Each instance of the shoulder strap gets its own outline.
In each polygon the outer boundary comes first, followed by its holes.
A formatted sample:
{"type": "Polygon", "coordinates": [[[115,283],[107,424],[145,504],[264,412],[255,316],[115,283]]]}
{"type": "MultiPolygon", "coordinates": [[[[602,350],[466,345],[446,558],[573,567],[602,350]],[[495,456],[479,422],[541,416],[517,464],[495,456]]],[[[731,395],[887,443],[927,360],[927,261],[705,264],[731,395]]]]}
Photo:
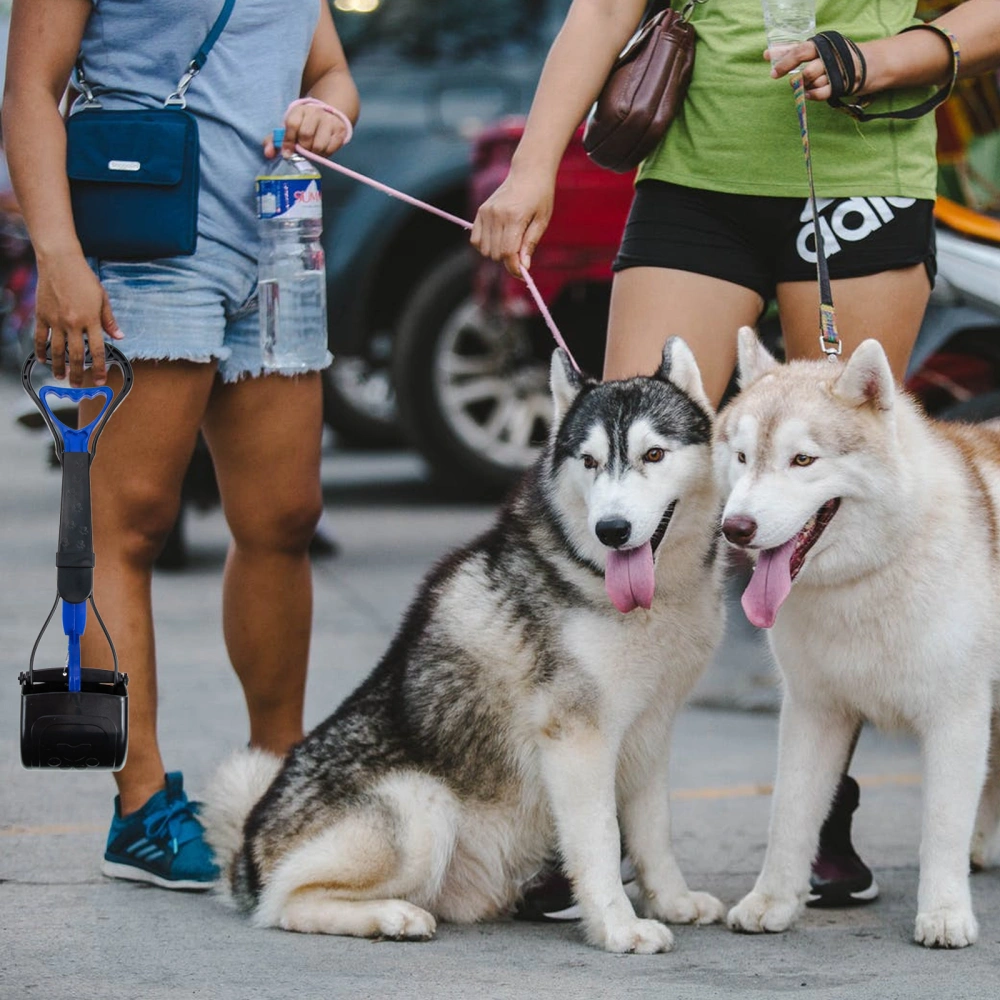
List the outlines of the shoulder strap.
{"type": "MultiPolygon", "coordinates": [[[[224,5],[203,42],[188,65],[176,88],[164,102],[164,106],[178,106],[182,108],[186,106],[185,94],[192,81],[205,65],[210,52],[225,28],[237,0],[224,0],[224,5]]],[[[84,94],[86,101],[85,107],[100,108],[100,103],[92,91],[84,75],[82,61],[82,56],[78,56],[75,66],[76,80],[79,90],[84,94]]]]}
{"type": "Polygon", "coordinates": [[[199,70],[203,67],[211,50],[222,33],[229,19],[235,4],[235,0],[225,0],[224,6],[212,27],[208,35],[195,55],[191,65],[196,65],[199,70]]]}
{"type": "Polygon", "coordinates": [[[235,0],[225,0],[223,7],[212,27],[182,76],[174,92],[169,95],[165,102],[165,106],[178,106],[182,108],[186,106],[185,94],[193,79],[201,70],[207,60],[209,54],[226,26],[235,5],[235,0]]]}

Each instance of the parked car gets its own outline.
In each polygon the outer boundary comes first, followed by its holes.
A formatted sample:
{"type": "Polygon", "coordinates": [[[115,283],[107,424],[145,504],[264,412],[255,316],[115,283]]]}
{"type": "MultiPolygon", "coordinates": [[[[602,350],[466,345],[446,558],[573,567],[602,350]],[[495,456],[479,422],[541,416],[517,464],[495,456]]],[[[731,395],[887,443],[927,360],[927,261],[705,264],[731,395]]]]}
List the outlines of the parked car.
{"type": "MultiPolygon", "coordinates": [[[[401,313],[394,350],[393,373],[402,425],[440,479],[469,493],[502,491],[531,462],[548,434],[551,406],[547,382],[553,340],[525,286],[498,265],[483,260],[463,242],[434,266],[401,313]]],[[[613,174],[593,166],[582,149],[581,132],[566,152],[557,175],[557,197],[550,225],[532,260],[532,276],[578,361],[587,372],[601,373],[612,259],[621,235],[633,193],[631,175],[613,174]]],[[[510,120],[485,130],[475,144],[469,214],[504,180],[524,124],[521,120],[510,120]]]]}
{"type": "MultiPolygon", "coordinates": [[[[508,487],[533,459],[548,433],[551,410],[547,379],[552,340],[524,283],[465,248],[457,248],[429,272],[403,311],[396,340],[393,376],[403,427],[441,479],[470,493],[496,493],[508,487]]],[[[907,384],[932,414],[951,419],[983,420],[1000,413],[1000,221],[940,197],[936,211],[938,231],[938,281],[912,356],[907,384]]],[[[600,375],[611,278],[610,264],[620,240],[632,194],[632,177],[601,170],[588,161],[578,132],[560,167],[553,220],[533,256],[532,275],[584,371],[600,375]]],[[[470,212],[504,180],[524,123],[510,120],[483,132],[475,147],[470,212]]],[[[780,326],[773,306],[761,323],[761,333],[780,354],[780,326]]]]}
{"type": "MultiPolygon", "coordinates": [[[[483,126],[501,116],[527,111],[547,49],[568,7],[568,0],[496,0],[488,5],[470,0],[387,0],[379,5],[365,0],[337,0],[332,9],[361,97],[361,117],[353,142],[337,154],[338,162],[458,215],[467,211],[473,137],[483,126]]],[[[350,442],[371,445],[400,440],[389,368],[393,341],[405,302],[467,238],[460,229],[336,173],[324,170],[323,189],[330,349],[337,358],[325,377],[326,420],[350,442]]]]}

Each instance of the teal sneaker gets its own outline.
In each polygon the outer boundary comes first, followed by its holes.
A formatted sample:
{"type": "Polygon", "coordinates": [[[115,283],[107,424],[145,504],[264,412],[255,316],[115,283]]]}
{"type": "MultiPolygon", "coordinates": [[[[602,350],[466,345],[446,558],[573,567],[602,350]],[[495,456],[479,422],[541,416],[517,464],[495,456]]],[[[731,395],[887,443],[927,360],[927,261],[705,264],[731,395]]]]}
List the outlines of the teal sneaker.
{"type": "Polygon", "coordinates": [[[181,771],[166,774],[166,787],[152,796],[142,808],[124,817],[120,813],[120,797],[115,797],[115,811],[108,837],[102,871],[108,877],[151,883],[167,889],[203,891],[212,888],[220,874],[210,847],[204,840],[204,829],[197,816],[200,804],[189,801],[182,787],[183,781],[181,771]]]}

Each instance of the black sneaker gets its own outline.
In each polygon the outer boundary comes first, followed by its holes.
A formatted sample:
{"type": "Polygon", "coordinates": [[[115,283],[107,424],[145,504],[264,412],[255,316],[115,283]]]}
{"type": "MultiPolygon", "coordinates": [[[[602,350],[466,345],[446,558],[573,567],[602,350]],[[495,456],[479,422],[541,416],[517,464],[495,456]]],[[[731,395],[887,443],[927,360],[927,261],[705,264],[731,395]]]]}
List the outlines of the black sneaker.
{"type": "Polygon", "coordinates": [[[845,773],[841,779],[833,804],[821,830],[818,854],[812,866],[811,887],[806,905],[812,907],[846,907],[860,905],[875,900],[880,892],[870,870],[855,852],[851,839],[852,816],[859,803],[859,787],[856,781],[845,773]]]}
{"type": "MultiPolygon", "coordinates": [[[[581,919],[582,913],[574,898],[571,884],[556,861],[550,861],[526,888],[514,912],[514,919],[531,922],[556,922],[575,921],[581,919]]],[[[637,875],[629,857],[624,857],[621,864],[622,883],[626,885],[634,881],[637,875]]]]}

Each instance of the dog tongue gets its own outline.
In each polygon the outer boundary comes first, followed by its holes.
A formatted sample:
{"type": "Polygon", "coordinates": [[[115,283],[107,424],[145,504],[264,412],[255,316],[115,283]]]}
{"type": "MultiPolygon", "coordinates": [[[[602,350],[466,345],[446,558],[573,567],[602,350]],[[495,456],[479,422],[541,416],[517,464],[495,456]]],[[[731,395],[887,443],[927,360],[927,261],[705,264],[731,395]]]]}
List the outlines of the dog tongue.
{"type": "Polygon", "coordinates": [[[751,579],[742,596],[742,606],[750,622],[758,628],[771,628],[774,624],[778,610],[790,592],[792,584],[790,565],[796,542],[795,536],[782,546],[761,552],[751,579]]]}
{"type": "Polygon", "coordinates": [[[614,606],[623,613],[627,613],[639,606],[648,609],[651,605],[655,587],[652,545],[648,542],[641,546],[627,550],[611,550],[607,553],[605,574],[606,590],[614,606]]]}

